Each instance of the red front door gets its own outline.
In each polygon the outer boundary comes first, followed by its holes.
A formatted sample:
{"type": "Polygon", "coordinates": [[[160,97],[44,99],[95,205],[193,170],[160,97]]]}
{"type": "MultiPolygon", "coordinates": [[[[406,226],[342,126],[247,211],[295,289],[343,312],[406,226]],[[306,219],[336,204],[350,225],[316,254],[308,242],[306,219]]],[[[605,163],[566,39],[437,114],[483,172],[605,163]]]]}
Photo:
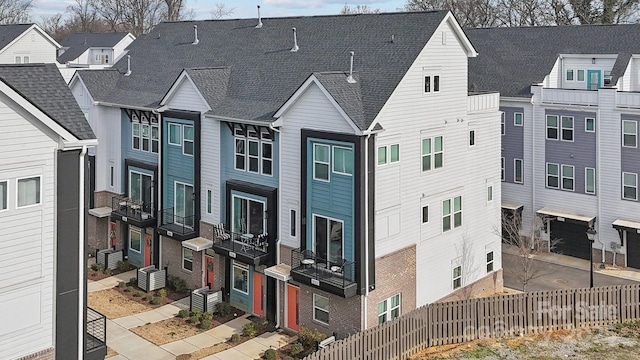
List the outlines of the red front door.
{"type": "Polygon", "coordinates": [[[287,283],[287,328],[295,331],[299,331],[300,327],[299,322],[299,297],[300,289],[287,283]]]}
{"type": "Polygon", "coordinates": [[[205,281],[204,286],[208,286],[211,289],[213,289],[214,281],[214,258],[210,256],[205,255],[205,281]]]}
{"type": "Polygon", "coordinates": [[[144,252],[145,250],[144,257],[144,261],[145,267],[151,265],[151,254],[152,236],[149,234],[145,234],[145,247],[144,252]]]}
{"type": "Polygon", "coordinates": [[[264,275],[258,272],[254,272],[253,279],[253,313],[259,316],[264,316],[264,275]]]}

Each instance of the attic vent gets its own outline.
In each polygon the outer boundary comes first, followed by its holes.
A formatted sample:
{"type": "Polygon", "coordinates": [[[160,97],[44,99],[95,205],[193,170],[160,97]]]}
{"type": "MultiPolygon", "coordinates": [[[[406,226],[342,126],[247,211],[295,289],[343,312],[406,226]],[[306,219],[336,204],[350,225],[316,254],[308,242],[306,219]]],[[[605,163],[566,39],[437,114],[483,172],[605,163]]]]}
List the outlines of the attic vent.
{"type": "Polygon", "coordinates": [[[123,75],[128,76],[132,73],[131,72],[130,55],[127,55],[127,72],[123,75]]]}
{"type": "Polygon", "coordinates": [[[353,77],[353,67],[354,53],[352,50],[350,53],[350,68],[349,75],[347,78],[347,82],[350,83],[356,83],[355,79],[353,77]]]}
{"type": "Polygon", "coordinates": [[[194,40],[192,44],[193,45],[197,45],[199,42],[197,29],[197,25],[194,25],[194,40]]]}
{"type": "Polygon", "coordinates": [[[260,7],[258,4],[257,8],[258,12],[258,24],[254,27],[258,29],[262,28],[263,24],[261,20],[260,11],[260,7]]]}
{"type": "Polygon", "coordinates": [[[299,47],[297,43],[297,39],[296,28],[294,28],[296,27],[292,28],[293,33],[294,45],[292,49],[289,51],[293,52],[297,52],[299,49],[299,47]]]}

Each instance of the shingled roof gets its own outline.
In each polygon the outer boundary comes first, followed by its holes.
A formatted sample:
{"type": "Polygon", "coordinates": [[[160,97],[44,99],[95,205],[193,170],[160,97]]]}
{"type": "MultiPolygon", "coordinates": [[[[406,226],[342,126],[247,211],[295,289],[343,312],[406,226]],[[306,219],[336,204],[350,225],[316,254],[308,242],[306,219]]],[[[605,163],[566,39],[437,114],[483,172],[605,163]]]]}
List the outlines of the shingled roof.
{"type": "Polygon", "coordinates": [[[335,72],[341,72],[346,84],[345,71],[349,71],[349,51],[355,51],[354,72],[358,78],[358,91],[333,85],[326,85],[343,97],[339,102],[348,103],[355,122],[362,130],[368,127],[446,15],[445,10],[437,12],[370,14],[277,18],[264,18],[262,29],[256,29],[257,19],[217,20],[160,23],[151,33],[134,41],[128,48],[131,59],[131,76],[122,75],[128,70],[126,57],[114,65],[114,69],[92,73],[78,72],[95,100],[129,106],[156,108],[179,74],[186,68],[207,100],[213,99],[218,105],[210,104],[215,115],[239,119],[273,121],[273,115],[312,73],[335,74],[322,76],[322,83],[333,84],[336,80],[335,72]],[[229,82],[224,90],[217,86],[203,86],[209,77],[229,82]],[[291,52],[293,41],[292,29],[296,27],[299,51],[291,52]],[[118,82],[105,93],[104,88],[115,76],[118,82]],[[193,45],[195,24],[198,28],[199,44],[193,45]],[[228,70],[201,70],[206,68],[223,68],[228,70]]]}
{"type": "Polygon", "coordinates": [[[499,91],[503,97],[531,97],[530,88],[533,83],[540,83],[551,70],[560,54],[610,54],[618,56],[612,72],[612,84],[622,75],[630,58],[629,54],[640,54],[640,25],[631,24],[627,25],[595,25],[536,27],[513,27],[465,29],[467,35],[480,55],[469,60],[469,91],[499,91]]]}
{"type": "Polygon", "coordinates": [[[0,65],[0,80],[6,84],[60,125],[80,140],[95,139],[94,134],[71,92],[56,66],[52,64],[27,64],[21,65],[13,64],[11,65],[0,65]]]}
{"type": "Polygon", "coordinates": [[[108,33],[75,33],[71,34],[61,42],[62,47],[69,48],[57,58],[58,62],[63,64],[69,61],[75,60],[87,50],[92,47],[105,48],[112,48],[129,34],[126,32],[112,32],[108,33]]]}

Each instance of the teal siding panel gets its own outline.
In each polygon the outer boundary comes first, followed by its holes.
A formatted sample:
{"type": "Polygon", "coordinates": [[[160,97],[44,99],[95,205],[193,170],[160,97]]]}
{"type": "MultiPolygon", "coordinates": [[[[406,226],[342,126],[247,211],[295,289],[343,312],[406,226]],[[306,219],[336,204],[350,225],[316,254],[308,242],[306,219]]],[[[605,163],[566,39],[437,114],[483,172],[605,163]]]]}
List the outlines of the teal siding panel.
{"type": "Polygon", "coordinates": [[[252,300],[253,298],[253,266],[249,266],[248,273],[248,283],[247,287],[248,291],[248,294],[245,294],[239,291],[234,289],[234,281],[233,260],[230,265],[229,274],[231,282],[230,297],[230,304],[235,307],[248,313],[251,313],[253,304],[252,300]]]}
{"type": "MultiPolygon", "coordinates": [[[[158,154],[156,153],[139,150],[133,148],[132,131],[132,123],[124,111],[121,111],[121,143],[122,169],[124,169],[124,163],[125,159],[133,159],[157,165],[158,161],[158,154]]],[[[122,181],[121,185],[123,188],[125,182],[124,177],[120,180],[122,181]]]]}
{"type": "Polygon", "coordinates": [[[194,156],[187,155],[183,154],[182,146],[172,145],[168,144],[168,123],[175,123],[184,124],[194,126],[193,121],[166,117],[163,120],[162,140],[163,162],[162,170],[163,190],[163,200],[162,204],[163,208],[174,208],[174,190],[176,181],[194,186],[194,156]]]}
{"type": "MultiPolygon", "coordinates": [[[[129,248],[127,253],[128,255],[128,260],[130,264],[134,266],[139,268],[144,267],[144,257],[145,253],[144,238],[146,232],[146,228],[140,228],[141,236],[141,249],[140,253],[137,252],[129,248]]],[[[129,236],[129,229],[127,229],[127,240],[129,236]]]]}

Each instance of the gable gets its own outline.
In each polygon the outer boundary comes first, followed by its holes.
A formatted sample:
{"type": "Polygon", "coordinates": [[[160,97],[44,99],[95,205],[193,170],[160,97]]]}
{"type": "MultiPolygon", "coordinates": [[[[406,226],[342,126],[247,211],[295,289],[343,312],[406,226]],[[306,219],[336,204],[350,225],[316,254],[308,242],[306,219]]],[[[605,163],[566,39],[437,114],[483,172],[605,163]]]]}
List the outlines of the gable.
{"type": "Polygon", "coordinates": [[[29,29],[15,39],[0,51],[0,63],[15,63],[17,55],[21,57],[21,62],[24,62],[24,57],[29,57],[29,63],[56,63],[57,49],[59,45],[47,35],[42,33],[38,28],[34,26],[29,29]]]}
{"type": "Polygon", "coordinates": [[[169,109],[174,109],[194,111],[205,112],[211,109],[194,83],[185,72],[183,73],[169,91],[161,103],[161,105],[166,105],[169,109]]]}

